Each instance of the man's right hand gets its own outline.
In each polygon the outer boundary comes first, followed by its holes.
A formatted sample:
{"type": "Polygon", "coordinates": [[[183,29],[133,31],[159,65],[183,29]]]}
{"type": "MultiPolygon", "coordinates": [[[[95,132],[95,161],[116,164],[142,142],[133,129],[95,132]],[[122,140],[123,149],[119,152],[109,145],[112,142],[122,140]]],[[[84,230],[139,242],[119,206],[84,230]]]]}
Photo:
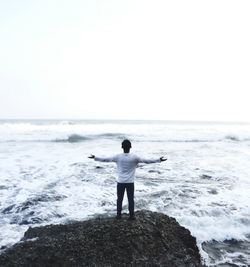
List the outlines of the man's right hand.
{"type": "Polygon", "coordinates": [[[94,159],[95,157],[95,155],[91,154],[92,155],[87,158],[94,159]]]}
{"type": "Polygon", "coordinates": [[[168,158],[160,157],[160,161],[163,162],[161,161],[166,161],[167,159],[168,158]]]}

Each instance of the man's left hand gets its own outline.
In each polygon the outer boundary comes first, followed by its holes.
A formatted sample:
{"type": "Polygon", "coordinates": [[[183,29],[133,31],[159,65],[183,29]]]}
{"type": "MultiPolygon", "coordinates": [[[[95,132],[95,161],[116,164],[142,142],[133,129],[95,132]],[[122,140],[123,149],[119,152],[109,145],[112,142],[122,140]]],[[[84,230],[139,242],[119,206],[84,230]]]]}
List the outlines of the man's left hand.
{"type": "Polygon", "coordinates": [[[168,158],[160,157],[160,161],[163,162],[161,161],[166,161],[167,159],[168,158]]]}

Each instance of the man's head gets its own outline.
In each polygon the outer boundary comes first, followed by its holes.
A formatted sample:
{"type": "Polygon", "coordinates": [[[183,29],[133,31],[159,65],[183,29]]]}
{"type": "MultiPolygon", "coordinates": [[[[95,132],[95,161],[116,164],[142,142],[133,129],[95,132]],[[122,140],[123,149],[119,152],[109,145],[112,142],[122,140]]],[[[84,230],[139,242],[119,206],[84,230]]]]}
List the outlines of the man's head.
{"type": "Polygon", "coordinates": [[[131,144],[131,142],[127,139],[125,139],[122,143],[122,147],[125,153],[128,153],[129,152],[131,147],[132,147],[131,144]]]}

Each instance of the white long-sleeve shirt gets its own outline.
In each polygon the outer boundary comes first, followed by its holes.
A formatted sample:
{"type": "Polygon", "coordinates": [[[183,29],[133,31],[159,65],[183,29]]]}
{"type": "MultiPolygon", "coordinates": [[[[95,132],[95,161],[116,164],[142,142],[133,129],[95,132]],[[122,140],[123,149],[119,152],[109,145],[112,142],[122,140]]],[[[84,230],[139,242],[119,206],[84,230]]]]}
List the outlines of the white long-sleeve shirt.
{"type": "Polygon", "coordinates": [[[117,169],[118,173],[117,182],[120,183],[133,183],[135,178],[135,173],[136,167],[138,163],[147,163],[145,164],[161,162],[160,158],[156,159],[145,159],[141,158],[134,154],[128,153],[122,153],[111,157],[95,157],[95,161],[106,162],[115,162],[117,165],[117,169]]]}

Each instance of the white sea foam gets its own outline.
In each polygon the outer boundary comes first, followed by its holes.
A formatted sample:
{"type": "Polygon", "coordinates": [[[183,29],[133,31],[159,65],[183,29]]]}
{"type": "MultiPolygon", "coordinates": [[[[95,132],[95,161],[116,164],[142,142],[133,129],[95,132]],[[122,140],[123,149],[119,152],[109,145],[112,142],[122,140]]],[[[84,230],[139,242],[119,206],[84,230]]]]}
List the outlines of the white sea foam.
{"type": "MultiPolygon", "coordinates": [[[[174,217],[196,237],[203,256],[211,266],[216,262],[208,252],[204,250],[202,244],[215,240],[219,242],[232,239],[249,241],[250,231],[250,198],[249,194],[250,184],[249,174],[250,146],[250,124],[206,124],[131,122],[118,122],[64,121],[16,122],[0,122],[0,214],[0,247],[12,244],[18,241],[29,226],[68,222],[72,220],[82,220],[100,213],[115,213],[116,205],[115,179],[116,175],[115,165],[95,162],[87,158],[88,154],[111,155],[121,152],[120,143],[125,136],[132,140],[133,152],[146,157],[159,157],[163,155],[169,157],[166,163],[139,166],[137,170],[136,191],[135,199],[137,209],[149,209],[163,212],[174,217]]],[[[224,262],[232,262],[236,254],[225,253],[224,262]]],[[[244,263],[250,264],[247,253],[240,251],[244,263]]],[[[123,207],[127,208],[126,198],[123,207]]]]}

